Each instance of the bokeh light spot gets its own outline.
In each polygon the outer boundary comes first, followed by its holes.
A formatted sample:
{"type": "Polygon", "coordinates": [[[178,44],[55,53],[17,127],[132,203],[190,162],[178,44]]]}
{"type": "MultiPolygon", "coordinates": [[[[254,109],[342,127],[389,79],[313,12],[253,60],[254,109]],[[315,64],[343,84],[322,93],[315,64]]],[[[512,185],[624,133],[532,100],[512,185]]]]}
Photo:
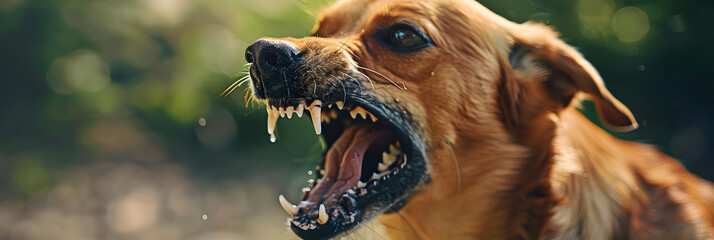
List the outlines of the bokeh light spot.
{"type": "Polygon", "coordinates": [[[24,193],[28,195],[33,195],[49,188],[51,180],[50,175],[46,169],[42,160],[35,158],[22,158],[16,163],[12,173],[12,180],[17,187],[24,193]]]}
{"type": "Polygon", "coordinates": [[[621,41],[631,43],[640,41],[650,30],[650,25],[648,16],[642,9],[631,6],[619,9],[613,16],[612,23],[615,34],[621,41]]]}
{"type": "Polygon", "coordinates": [[[101,59],[98,55],[90,51],[81,50],[81,51],[74,53],[73,62],[69,65],[67,71],[68,77],[73,84],[75,88],[90,92],[96,92],[103,89],[109,82],[109,67],[101,59]]]}
{"type": "Polygon", "coordinates": [[[116,203],[116,205],[111,209],[109,221],[114,231],[127,233],[139,231],[151,226],[156,222],[159,205],[158,201],[159,197],[157,193],[153,189],[143,188],[134,191],[116,203]]]}
{"type": "Polygon", "coordinates": [[[595,38],[609,34],[608,33],[608,28],[614,9],[614,3],[610,0],[580,0],[576,6],[577,15],[581,23],[581,30],[586,37],[595,38]]]}

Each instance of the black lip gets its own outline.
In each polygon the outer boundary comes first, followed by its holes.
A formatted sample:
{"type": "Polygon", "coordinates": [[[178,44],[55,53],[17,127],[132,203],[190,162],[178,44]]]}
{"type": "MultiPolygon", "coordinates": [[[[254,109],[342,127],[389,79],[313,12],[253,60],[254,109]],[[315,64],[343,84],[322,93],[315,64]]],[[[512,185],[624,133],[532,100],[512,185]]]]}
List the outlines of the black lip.
{"type": "MultiPolygon", "coordinates": [[[[304,239],[327,239],[337,236],[358,226],[370,220],[385,211],[390,210],[403,206],[404,202],[411,192],[420,185],[428,181],[425,147],[421,132],[406,110],[394,102],[386,102],[356,83],[351,83],[324,94],[321,99],[323,105],[338,101],[344,101],[346,106],[359,106],[378,117],[380,123],[388,126],[396,133],[397,139],[402,145],[402,150],[407,156],[407,164],[398,173],[383,183],[371,187],[366,195],[355,197],[354,211],[349,211],[340,206],[332,207],[327,211],[331,218],[325,225],[313,224],[311,229],[305,230],[297,226],[314,223],[316,208],[308,212],[299,211],[297,215],[290,219],[291,229],[300,237],[304,239]]],[[[268,103],[283,104],[298,100],[293,99],[273,100],[268,103]]],[[[307,99],[301,99],[308,103],[307,99]]],[[[349,83],[355,82],[344,80],[349,83]]]]}

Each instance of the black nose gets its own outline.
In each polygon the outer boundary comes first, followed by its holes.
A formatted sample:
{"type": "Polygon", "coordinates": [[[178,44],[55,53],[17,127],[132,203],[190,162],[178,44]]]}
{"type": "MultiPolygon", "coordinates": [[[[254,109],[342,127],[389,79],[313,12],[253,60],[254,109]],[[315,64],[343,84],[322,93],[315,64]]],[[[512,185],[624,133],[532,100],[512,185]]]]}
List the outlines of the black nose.
{"type": "Polygon", "coordinates": [[[250,72],[254,87],[256,91],[255,94],[263,98],[269,97],[274,98],[282,98],[289,97],[290,93],[289,89],[296,76],[297,71],[297,67],[300,61],[299,51],[293,43],[286,41],[261,39],[254,42],[246,48],[245,57],[247,62],[252,63],[250,72]]]}

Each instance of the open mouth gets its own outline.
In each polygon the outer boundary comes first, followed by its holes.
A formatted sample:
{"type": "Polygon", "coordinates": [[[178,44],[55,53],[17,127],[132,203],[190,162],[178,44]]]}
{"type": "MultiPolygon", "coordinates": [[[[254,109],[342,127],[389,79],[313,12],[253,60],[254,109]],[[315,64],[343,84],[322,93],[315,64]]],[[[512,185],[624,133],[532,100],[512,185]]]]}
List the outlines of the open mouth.
{"type": "Polygon", "coordinates": [[[422,139],[408,114],[395,102],[386,103],[370,93],[359,91],[349,91],[341,86],[339,91],[330,92],[318,99],[297,98],[293,99],[266,99],[268,110],[268,131],[271,136],[271,142],[275,140],[274,132],[278,118],[287,118],[309,116],[316,132],[324,137],[327,148],[320,163],[316,166],[315,179],[308,182],[310,186],[303,189],[303,196],[298,205],[292,204],[281,195],[279,199],[281,205],[291,216],[288,220],[291,229],[302,239],[326,239],[337,236],[366,222],[385,211],[396,211],[402,206],[409,194],[419,185],[427,180],[424,148],[422,139]]]}

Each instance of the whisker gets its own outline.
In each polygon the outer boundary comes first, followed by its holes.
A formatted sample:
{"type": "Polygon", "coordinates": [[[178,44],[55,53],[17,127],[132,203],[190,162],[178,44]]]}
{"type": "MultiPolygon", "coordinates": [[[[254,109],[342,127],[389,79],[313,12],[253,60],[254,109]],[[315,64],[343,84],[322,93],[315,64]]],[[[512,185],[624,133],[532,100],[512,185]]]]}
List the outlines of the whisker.
{"type": "Polygon", "coordinates": [[[401,82],[403,86],[401,87],[396,83],[384,75],[374,70],[367,68],[359,66],[356,66],[357,68],[369,71],[378,75],[389,81],[394,85],[401,90],[402,90],[406,91],[406,87],[404,83],[404,82],[399,81],[401,82]]]}
{"type": "Polygon", "coordinates": [[[339,79],[338,78],[333,76],[334,79],[341,83],[341,84],[343,88],[343,102],[347,101],[346,100],[347,91],[346,93],[346,87],[343,81],[339,79]]]}
{"type": "MultiPolygon", "coordinates": [[[[376,90],[374,86],[373,82],[370,77],[363,73],[359,71],[355,71],[368,79],[374,91],[375,90],[376,90]]],[[[360,68],[359,66],[356,67],[360,68]]]]}
{"type": "Polygon", "coordinates": [[[336,53],[340,51],[346,44],[347,41],[343,41],[345,42],[342,42],[342,45],[334,52],[336,53]]]}
{"type": "Polygon", "coordinates": [[[236,81],[223,91],[218,97],[225,97],[229,95],[231,93],[238,87],[249,80],[250,80],[250,75],[247,75],[243,77],[236,81]]]}
{"type": "Polygon", "coordinates": [[[363,95],[363,90],[364,88],[360,81],[359,81],[356,79],[352,78],[348,75],[344,73],[341,73],[346,76],[348,80],[349,79],[355,81],[360,87],[360,95],[363,95]]]}

